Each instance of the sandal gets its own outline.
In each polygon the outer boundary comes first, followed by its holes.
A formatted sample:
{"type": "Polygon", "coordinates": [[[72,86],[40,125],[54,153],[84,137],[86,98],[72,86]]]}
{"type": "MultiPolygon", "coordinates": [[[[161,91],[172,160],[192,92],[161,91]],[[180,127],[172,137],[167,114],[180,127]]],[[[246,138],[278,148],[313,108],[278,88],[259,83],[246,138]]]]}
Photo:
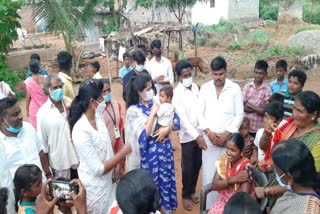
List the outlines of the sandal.
{"type": "Polygon", "coordinates": [[[191,200],[195,203],[199,203],[200,201],[200,197],[195,194],[192,194],[191,196],[191,200]]]}
{"type": "Polygon", "coordinates": [[[192,203],[190,199],[183,199],[183,208],[188,211],[191,211],[192,209],[192,203]]]}

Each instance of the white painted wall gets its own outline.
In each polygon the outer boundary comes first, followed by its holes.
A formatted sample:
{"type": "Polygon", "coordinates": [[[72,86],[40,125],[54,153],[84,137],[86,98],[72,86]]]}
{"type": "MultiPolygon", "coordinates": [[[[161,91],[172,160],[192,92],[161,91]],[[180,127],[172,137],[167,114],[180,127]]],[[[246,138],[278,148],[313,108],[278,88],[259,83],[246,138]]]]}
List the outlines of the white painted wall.
{"type": "Polygon", "coordinates": [[[200,2],[196,3],[192,9],[192,23],[195,24],[199,22],[200,23],[204,25],[208,25],[217,24],[221,18],[222,16],[224,19],[228,19],[229,4],[229,0],[216,0],[214,9],[210,7],[210,2],[209,0],[206,2],[200,2]]]}

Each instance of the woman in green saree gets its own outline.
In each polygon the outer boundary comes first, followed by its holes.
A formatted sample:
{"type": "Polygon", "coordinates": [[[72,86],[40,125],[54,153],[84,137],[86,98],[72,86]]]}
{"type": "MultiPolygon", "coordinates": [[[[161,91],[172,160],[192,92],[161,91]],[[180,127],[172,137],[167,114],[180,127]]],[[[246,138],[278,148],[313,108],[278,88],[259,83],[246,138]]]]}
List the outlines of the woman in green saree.
{"type": "MultiPolygon", "coordinates": [[[[274,147],[284,140],[293,139],[299,140],[305,144],[311,152],[314,158],[317,172],[320,172],[320,125],[317,121],[320,110],[320,96],[311,91],[304,91],[296,97],[295,104],[293,108],[293,117],[287,118],[280,123],[278,127],[274,129],[271,124],[266,123],[263,135],[260,141],[260,148],[265,151],[265,163],[272,167],[266,167],[270,170],[273,170],[271,156],[274,147]]],[[[255,189],[257,197],[260,198],[269,197],[269,204],[272,206],[277,198],[287,190],[277,184],[276,177],[277,176],[273,175],[266,187],[258,187],[255,189]]]]}

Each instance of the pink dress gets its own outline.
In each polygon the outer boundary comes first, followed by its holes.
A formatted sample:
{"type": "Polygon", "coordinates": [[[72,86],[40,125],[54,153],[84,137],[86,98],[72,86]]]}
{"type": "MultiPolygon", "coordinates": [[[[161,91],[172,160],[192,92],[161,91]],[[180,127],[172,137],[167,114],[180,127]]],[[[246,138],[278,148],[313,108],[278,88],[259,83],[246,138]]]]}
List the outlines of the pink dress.
{"type": "Polygon", "coordinates": [[[43,85],[38,85],[36,81],[31,77],[28,77],[24,82],[26,86],[26,88],[31,100],[30,102],[29,109],[29,121],[36,130],[37,123],[36,116],[36,115],[40,107],[47,101],[48,97],[48,96],[45,95],[43,91],[43,85]]]}

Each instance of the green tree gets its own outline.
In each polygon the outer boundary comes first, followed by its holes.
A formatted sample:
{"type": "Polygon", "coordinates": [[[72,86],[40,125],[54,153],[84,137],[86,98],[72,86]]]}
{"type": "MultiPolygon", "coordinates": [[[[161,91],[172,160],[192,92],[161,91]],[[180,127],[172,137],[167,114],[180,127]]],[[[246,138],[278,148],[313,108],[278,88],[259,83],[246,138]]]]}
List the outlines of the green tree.
{"type": "Polygon", "coordinates": [[[18,35],[17,36],[16,28],[20,27],[18,20],[20,17],[18,13],[17,14],[17,10],[21,8],[22,4],[20,1],[2,0],[0,0],[0,50],[0,54],[6,52],[8,47],[12,42],[16,40],[18,35]]]}
{"type": "Polygon", "coordinates": [[[77,38],[78,34],[80,28],[92,28],[94,23],[94,16],[96,15],[96,11],[98,7],[102,3],[102,0],[40,0],[28,0],[28,3],[32,5],[33,9],[33,17],[36,21],[40,21],[45,25],[48,32],[52,32],[61,33],[64,40],[67,51],[72,52],[72,42],[77,38]]]}

